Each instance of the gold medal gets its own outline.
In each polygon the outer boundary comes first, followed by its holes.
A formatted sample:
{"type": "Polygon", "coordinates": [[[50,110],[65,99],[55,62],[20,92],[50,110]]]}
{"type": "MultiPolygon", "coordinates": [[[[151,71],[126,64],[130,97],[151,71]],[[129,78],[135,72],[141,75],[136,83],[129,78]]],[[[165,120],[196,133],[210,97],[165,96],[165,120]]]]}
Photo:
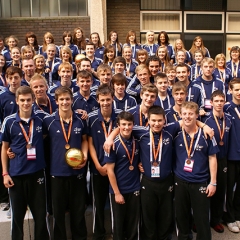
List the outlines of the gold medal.
{"type": "Polygon", "coordinates": [[[158,162],[154,161],[156,162],[153,162],[153,166],[155,166],[155,167],[159,165],[158,162]]]}
{"type": "Polygon", "coordinates": [[[224,144],[223,140],[222,142],[221,140],[219,143],[220,146],[223,146],[224,144]]]}
{"type": "Polygon", "coordinates": [[[71,148],[66,152],[65,157],[66,161],[68,165],[72,167],[76,167],[80,165],[84,162],[84,155],[80,149],[75,148],[71,148]]]}
{"type": "Polygon", "coordinates": [[[130,169],[132,171],[134,168],[134,166],[130,165],[129,167],[129,171],[130,169]]]}
{"type": "Polygon", "coordinates": [[[65,146],[65,150],[66,148],[67,150],[70,149],[70,145],[68,144],[66,144],[65,146]]]}

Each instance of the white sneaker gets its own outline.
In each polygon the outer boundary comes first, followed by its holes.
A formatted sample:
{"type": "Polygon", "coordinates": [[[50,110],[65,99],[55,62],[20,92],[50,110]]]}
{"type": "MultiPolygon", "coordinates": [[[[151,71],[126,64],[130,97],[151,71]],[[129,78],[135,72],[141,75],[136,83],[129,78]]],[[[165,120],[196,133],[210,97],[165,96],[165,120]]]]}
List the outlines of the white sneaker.
{"type": "Polygon", "coordinates": [[[235,222],[239,229],[240,231],[240,221],[237,221],[235,222]]]}
{"type": "Polygon", "coordinates": [[[228,228],[231,232],[238,233],[240,232],[238,231],[240,231],[238,226],[236,222],[232,222],[234,223],[227,223],[228,228]]]}

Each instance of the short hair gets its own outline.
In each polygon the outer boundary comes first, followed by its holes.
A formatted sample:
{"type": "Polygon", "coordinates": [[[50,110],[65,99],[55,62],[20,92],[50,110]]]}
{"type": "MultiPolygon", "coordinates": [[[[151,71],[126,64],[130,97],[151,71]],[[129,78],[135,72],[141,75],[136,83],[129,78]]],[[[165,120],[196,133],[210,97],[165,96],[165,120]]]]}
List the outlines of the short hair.
{"type": "Polygon", "coordinates": [[[48,86],[47,81],[44,76],[40,75],[42,74],[35,73],[30,80],[30,88],[32,86],[32,82],[36,80],[42,80],[46,86],[48,86]]]}
{"type": "Polygon", "coordinates": [[[175,92],[182,90],[187,94],[187,89],[186,85],[179,81],[174,84],[173,85],[172,90],[172,94],[175,94],[175,92]]]}
{"type": "Polygon", "coordinates": [[[176,65],[176,69],[179,67],[183,67],[187,68],[188,73],[190,71],[190,67],[185,63],[180,63],[176,65]]]}
{"type": "Polygon", "coordinates": [[[154,82],[157,83],[157,80],[160,79],[166,78],[167,80],[167,75],[165,73],[161,72],[157,73],[154,77],[154,82]]]}
{"type": "Polygon", "coordinates": [[[125,120],[131,122],[135,123],[134,122],[134,117],[131,113],[126,111],[123,111],[119,113],[116,120],[117,124],[119,125],[121,120],[125,120]]]}
{"type": "Polygon", "coordinates": [[[56,45],[53,43],[51,43],[46,46],[46,51],[47,51],[49,47],[54,47],[56,53],[56,45]]]}
{"type": "Polygon", "coordinates": [[[179,52],[180,53],[181,52],[185,54],[186,52],[182,49],[178,50],[177,50],[175,55],[177,56],[179,52]]]}
{"type": "Polygon", "coordinates": [[[20,54],[21,52],[21,51],[19,47],[16,46],[14,47],[10,50],[11,54],[13,49],[17,49],[19,52],[20,54]]]}
{"type": "Polygon", "coordinates": [[[125,85],[126,88],[128,83],[128,82],[126,78],[126,75],[125,77],[122,73],[118,73],[116,74],[112,77],[112,81],[111,82],[113,87],[115,85],[113,84],[118,84],[125,85]]]}
{"type": "Polygon", "coordinates": [[[113,64],[113,66],[114,68],[116,63],[120,63],[124,64],[124,67],[126,67],[126,62],[125,58],[121,57],[122,56],[118,56],[114,59],[113,64]]]}
{"type": "Polygon", "coordinates": [[[217,63],[222,57],[224,60],[224,68],[226,68],[226,58],[224,54],[222,53],[218,54],[217,54],[215,58],[215,67],[218,68],[218,63],[217,63]]]}
{"type": "Polygon", "coordinates": [[[93,46],[94,50],[95,48],[95,47],[94,43],[90,42],[88,42],[87,41],[86,46],[93,46]]]}
{"type": "Polygon", "coordinates": [[[131,50],[132,53],[132,49],[131,46],[127,45],[126,44],[123,48],[123,53],[125,49],[128,48],[131,50]]]}
{"type": "Polygon", "coordinates": [[[32,94],[31,95],[33,100],[35,98],[34,94],[32,90],[29,86],[20,86],[17,90],[15,96],[16,99],[18,99],[20,95],[32,94]]]}
{"type": "Polygon", "coordinates": [[[72,62],[73,59],[71,49],[67,46],[62,46],[60,50],[60,54],[59,55],[62,60],[62,52],[64,51],[68,53],[69,55],[69,62],[72,62]]]}
{"type": "Polygon", "coordinates": [[[149,70],[148,66],[144,64],[141,64],[137,66],[135,70],[135,73],[138,74],[138,72],[143,70],[146,69],[147,69],[147,70],[149,74],[150,75],[151,75],[149,70]]]}
{"type": "Polygon", "coordinates": [[[98,74],[103,71],[103,72],[110,71],[112,74],[112,70],[111,67],[107,64],[103,63],[105,64],[100,64],[97,69],[97,74],[98,74]]]}
{"type": "Polygon", "coordinates": [[[24,62],[27,61],[32,61],[34,66],[35,66],[35,63],[33,59],[31,58],[22,58],[22,67],[23,69],[24,62]]]}
{"type": "Polygon", "coordinates": [[[9,76],[16,74],[14,73],[18,73],[21,79],[23,77],[23,73],[21,69],[17,67],[13,66],[11,66],[7,68],[5,75],[8,79],[9,76]]]}
{"type": "Polygon", "coordinates": [[[206,57],[204,57],[201,63],[201,66],[202,68],[204,63],[213,64],[215,67],[215,62],[212,58],[206,57]]]}
{"type": "Polygon", "coordinates": [[[165,113],[164,109],[160,106],[156,105],[151,106],[148,110],[148,120],[152,114],[161,115],[162,115],[165,120],[165,113]]]}
{"type": "MultiPolygon", "coordinates": [[[[240,49],[239,46],[233,46],[230,50],[230,57],[231,59],[231,54],[234,50],[235,51],[239,52],[239,55],[240,53],[240,49]]],[[[240,55],[239,56],[240,59],[240,55]]]]}
{"type": "Polygon", "coordinates": [[[45,63],[45,59],[43,55],[39,54],[38,54],[34,56],[33,59],[36,64],[36,59],[41,58],[44,60],[44,65],[45,63]]]}
{"type": "Polygon", "coordinates": [[[146,65],[149,67],[150,62],[155,61],[157,61],[159,64],[160,66],[160,59],[156,56],[150,56],[146,61],[146,65]]]}
{"type": "Polygon", "coordinates": [[[80,71],[79,71],[76,78],[78,82],[79,77],[80,78],[86,78],[84,79],[88,78],[91,78],[92,81],[92,77],[93,77],[91,72],[90,72],[86,70],[82,70],[80,71]]]}
{"type": "Polygon", "coordinates": [[[183,103],[181,107],[181,110],[180,110],[182,114],[182,108],[190,109],[195,111],[196,114],[199,114],[199,107],[195,102],[189,101],[187,101],[183,103]]]}
{"type": "Polygon", "coordinates": [[[69,94],[71,99],[73,99],[73,94],[70,88],[69,88],[65,86],[59,86],[55,91],[55,100],[58,100],[59,96],[63,94],[69,94]]]}
{"type": "Polygon", "coordinates": [[[165,66],[164,72],[167,73],[171,71],[177,72],[176,71],[176,66],[171,65],[173,64],[167,64],[169,65],[165,66]]]}
{"type": "Polygon", "coordinates": [[[104,95],[111,94],[112,98],[114,96],[114,92],[112,88],[113,87],[111,87],[107,84],[103,84],[99,86],[96,92],[96,96],[98,100],[99,96],[100,95],[104,95]]]}
{"type": "Polygon", "coordinates": [[[214,91],[211,95],[211,101],[213,101],[214,97],[219,96],[224,98],[225,101],[225,95],[221,90],[218,90],[214,91]]]}
{"type": "Polygon", "coordinates": [[[202,50],[200,49],[198,49],[194,51],[194,56],[193,56],[194,58],[196,53],[201,53],[201,54],[204,58],[204,54],[202,50]]]}
{"type": "Polygon", "coordinates": [[[58,71],[60,71],[64,68],[71,70],[72,73],[73,71],[73,69],[72,64],[71,64],[68,62],[62,62],[59,66],[58,71]]]}
{"type": "Polygon", "coordinates": [[[233,89],[235,84],[240,84],[240,78],[233,78],[229,83],[229,89],[233,90],[231,89],[233,89]]]}
{"type": "Polygon", "coordinates": [[[147,91],[152,93],[156,93],[155,94],[157,98],[158,93],[158,90],[156,86],[151,83],[147,83],[149,84],[144,85],[141,89],[140,95],[144,94],[143,93],[147,91]]]}

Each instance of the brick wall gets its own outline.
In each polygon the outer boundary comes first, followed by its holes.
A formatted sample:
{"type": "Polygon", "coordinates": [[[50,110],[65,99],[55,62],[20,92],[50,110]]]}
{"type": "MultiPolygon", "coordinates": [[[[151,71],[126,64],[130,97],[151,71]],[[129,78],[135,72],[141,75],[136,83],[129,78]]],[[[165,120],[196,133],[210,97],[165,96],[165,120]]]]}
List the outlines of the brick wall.
{"type": "Polygon", "coordinates": [[[136,31],[138,41],[140,41],[140,1],[138,0],[107,0],[107,34],[111,31],[113,30],[117,32],[119,36],[119,39],[121,43],[125,43],[126,36],[128,31],[132,29],[136,31]]]}
{"type": "Polygon", "coordinates": [[[0,34],[6,37],[12,35],[16,35],[19,40],[19,45],[20,47],[25,44],[25,34],[30,31],[34,32],[37,37],[39,45],[42,45],[43,41],[43,35],[48,31],[52,33],[54,37],[56,45],[62,44],[62,34],[65,30],[73,32],[74,28],[79,27],[83,27],[84,31],[86,37],[89,37],[90,31],[90,17],[57,17],[53,18],[21,18],[1,19],[0,24],[0,30],[1,28],[0,34]]]}

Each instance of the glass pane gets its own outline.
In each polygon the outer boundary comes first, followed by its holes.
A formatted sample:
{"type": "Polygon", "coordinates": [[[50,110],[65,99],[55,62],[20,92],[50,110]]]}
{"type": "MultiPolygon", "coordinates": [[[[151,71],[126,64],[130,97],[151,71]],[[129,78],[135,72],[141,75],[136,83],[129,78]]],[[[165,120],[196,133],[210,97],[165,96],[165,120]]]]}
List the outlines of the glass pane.
{"type": "MultiPolygon", "coordinates": [[[[41,17],[46,17],[50,16],[49,12],[49,0],[41,0],[40,3],[40,13],[41,17]]],[[[52,1],[50,0],[50,1],[51,3],[52,1]]]]}
{"type": "Polygon", "coordinates": [[[161,30],[159,29],[160,25],[162,30],[163,29],[167,31],[176,31],[180,30],[180,14],[176,13],[143,13],[142,16],[142,31],[151,30],[161,30]]]}
{"type": "Polygon", "coordinates": [[[21,16],[20,13],[21,15],[20,10],[20,4],[19,0],[11,0],[11,16],[14,17],[19,17],[21,16]]]}
{"type": "Polygon", "coordinates": [[[230,50],[232,47],[233,46],[240,46],[239,39],[240,39],[240,35],[227,35],[226,38],[226,56],[227,60],[230,60],[230,50]]]}
{"type": "Polygon", "coordinates": [[[70,16],[77,16],[78,14],[78,5],[77,0],[68,0],[69,15],[70,16]]]}
{"type": "Polygon", "coordinates": [[[144,10],[180,10],[180,0],[147,0],[141,0],[141,9],[144,10]]]}
{"type": "Polygon", "coordinates": [[[2,0],[2,17],[11,17],[10,2],[9,0],[2,0]]]}
{"type": "Polygon", "coordinates": [[[222,11],[223,9],[223,0],[189,0],[184,0],[184,10],[198,10],[215,11],[222,11]]]}
{"type": "Polygon", "coordinates": [[[60,16],[68,16],[68,1],[64,0],[59,0],[60,8],[60,16]]]}
{"type": "Polygon", "coordinates": [[[187,30],[222,30],[222,15],[214,14],[187,14],[186,27],[187,30]]]}
{"type": "Polygon", "coordinates": [[[240,11],[240,1],[232,0],[227,0],[227,10],[230,11],[240,11]]]}
{"type": "MultiPolygon", "coordinates": [[[[223,34],[201,34],[200,36],[202,37],[204,44],[204,45],[209,51],[212,58],[214,59],[217,54],[224,52],[223,41],[223,34]]],[[[198,34],[185,34],[185,39],[184,43],[187,50],[188,50],[191,48],[193,40],[197,35],[198,34]]]]}
{"type": "Polygon", "coordinates": [[[2,1],[0,0],[0,17],[2,17],[2,1]]]}
{"type": "Polygon", "coordinates": [[[87,16],[88,15],[87,10],[87,0],[78,0],[78,15],[81,16],[87,16]]]}
{"type": "Polygon", "coordinates": [[[20,0],[21,18],[22,17],[30,17],[30,1],[28,0],[20,0]]]}
{"type": "Polygon", "coordinates": [[[58,0],[50,0],[49,4],[50,12],[50,16],[59,16],[59,9],[58,0]]]}
{"type": "MultiPolygon", "coordinates": [[[[39,17],[40,15],[40,8],[39,1],[41,0],[32,0],[32,17],[39,17]]],[[[42,0],[41,2],[43,2],[42,0]]]]}
{"type": "Polygon", "coordinates": [[[239,33],[240,29],[240,23],[239,25],[240,19],[240,14],[229,14],[228,17],[228,22],[227,31],[238,31],[239,33]]]}
{"type": "MultiPolygon", "coordinates": [[[[168,32],[169,39],[171,44],[174,45],[175,40],[181,38],[181,34],[169,34],[168,32]]],[[[144,44],[146,41],[146,33],[141,33],[140,38],[141,43],[144,44]]],[[[155,34],[155,41],[157,38],[158,34],[155,34]]]]}

